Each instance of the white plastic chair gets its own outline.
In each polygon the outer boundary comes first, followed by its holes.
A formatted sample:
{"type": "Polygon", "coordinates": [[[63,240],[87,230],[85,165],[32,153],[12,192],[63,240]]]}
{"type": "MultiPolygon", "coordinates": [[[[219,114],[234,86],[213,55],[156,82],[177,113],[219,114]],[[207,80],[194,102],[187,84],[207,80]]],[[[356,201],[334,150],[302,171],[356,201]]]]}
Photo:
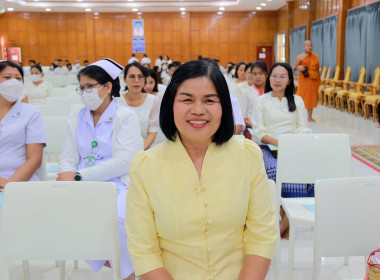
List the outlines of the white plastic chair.
{"type": "Polygon", "coordinates": [[[63,148],[66,135],[67,118],[63,116],[43,116],[46,134],[46,143],[45,152],[47,156],[47,162],[59,162],[59,157],[61,153],[63,148]]]}
{"type": "Polygon", "coordinates": [[[55,87],[57,88],[53,88],[52,97],[67,97],[67,90],[65,88],[59,87],[60,88],[55,87]]]}
{"type": "MultiPolygon", "coordinates": [[[[121,280],[120,253],[120,246],[118,228],[117,203],[117,192],[115,183],[103,182],[47,182],[10,182],[4,192],[0,223],[0,279],[8,280],[9,276],[7,264],[7,260],[70,260],[74,259],[87,260],[112,260],[114,280],[121,280]]],[[[28,276],[28,264],[24,262],[25,275],[28,276]]]]}
{"type": "Polygon", "coordinates": [[[40,111],[43,116],[51,116],[55,115],[54,108],[54,106],[52,105],[48,105],[44,104],[46,105],[39,106],[40,111]]]}
{"type": "Polygon", "coordinates": [[[49,97],[45,100],[47,105],[51,105],[54,107],[54,111],[57,116],[68,116],[70,112],[70,106],[73,104],[82,104],[80,97],[77,95],[72,95],[69,97],[49,97]]]}
{"type": "MultiPolygon", "coordinates": [[[[275,223],[278,234],[278,238],[276,244],[274,257],[271,262],[272,276],[273,277],[269,279],[276,280],[281,280],[280,276],[281,274],[280,270],[281,260],[281,245],[280,240],[281,242],[279,227],[279,216],[278,212],[275,213],[276,217],[276,221],[275,223]]],[[[278,209],[277,203],[276,190],[276,185],[274,181],[273,180],[269,180],[269,185],[271,192],[271,193],[272,202],[274,209],[278,209]]]]}
{"type": "Polygon", "coordinates": [[[364,256],[364,261],[372,251],[376,249],[380,241],[380,224],[378,221],[376,213],[378,214],[380,193],[380,177],[354,177],[350,178],[317,180],[315,187],[315,222],[314,245],[313,274],[313,280],[319,279],[321,268],[321,257],[364,256]]]}
{"type": "Polygon", "coordinates": [[[315,219],[315,215],[309,210],[304,205],[315,205],[315,198],[281,198],[282,183],[291,183],[314,184],[316,180],[320,179],[352,177],[352,164],[350,144],[348,135],[344,134],[285,134],[279,136],[279,143],[276,180],[278,200],[283,207],[289,219],[290,226],[289,231],[288,279],[292,279],[293,271],[295,242],[296,228],[300,225],[314,227],[315,219]]]}

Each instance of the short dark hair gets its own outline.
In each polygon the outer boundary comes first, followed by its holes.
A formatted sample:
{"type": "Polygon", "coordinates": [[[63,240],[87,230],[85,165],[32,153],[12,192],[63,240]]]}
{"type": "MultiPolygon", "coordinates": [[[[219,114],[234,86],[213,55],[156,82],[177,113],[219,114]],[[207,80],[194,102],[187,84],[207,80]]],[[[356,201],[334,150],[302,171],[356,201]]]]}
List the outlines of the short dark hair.
{"type": "Polygon", "coordinates": [[[153,90],[153,92],[157,92],[159,91],[158,88],[158,73],[154,70],[149,68],[145,71],[147,72],[147,77],[150,77],[154,79],[155,83],[153,90]]]}
{"type": "Polygon", "coordinates": [[[1,61],[0,64],[0,72],[4,70],[6,67],[10,67],[15,68],[18,70],[22,77],[23,80],[24,78],[24,74],[23,69],[21,65],[13,62],[11,61],[1,61]]]}
{"type": "Polygon", "coordinates": [[[254,61],[256,62],[252,63],[251,67],[251,71],[256,67],[262,70],[266,73],[268,73],[268,71],[266,63],[262,61],[258,60],[259,61],[254,61]]]}
{"type": "Polygon", "coordinates": [[[245,71],[246,73],[249,69],[250,71],[250,69],[252,65],[252,63],[249,63],[245,65],[244,73],[245,71]]]}
{"type": "Polygon", "coordinates": [[[238,70],[242,64],[243,65],[245,66],[247,64],[244,62],[239,62],[238,64],[237,62],[235,69],[235,73],[233,77],[234,78],[238,78],[238,70]]]}
{"type": "Polygon", "coordinates": [[[120,97],[120,82],[118,76],[115,80],[111,78],[111,76],[102,68],[96,65],[90,65],[87,67],[82,69],[78,74],[78,80],[80,80],[80,77],[85,76],[95,80],[99,83],[103,85],[107,83],[107,82],[111,82],[112,86],[111,95],[111,99],[114,97],[120,97]]]}
{"type": "Polygon", "coordinates": [[[35,64],[36,64],[36,61],[34,60],[29,60],[28,62],[30,63],[31,62],[35,64]]]}
{"type": "Polygon", "coordinates": [[[272,72],[275,67],[280,66],[286,69],[288,73],[289,80],[290,82],[285,89],[285,97],[287,98],[288,104],[289,112],[294,112],[296,109],[296,105],[294,99],[294,84],[293,71],[291,66],[287,63],[275,63],[271,68],[268,75],[266,82],[265,89],[265,93],[272,91],[272,89],[270,85],[270,77],[272,72]]]}
{"type": "Polygon", "coordinates": [[[178,89],[183,82],[189,79],[201,77],[208,77],[213,84],[219,96],[222,109],[222,114],[220,126],[214,135],[212,141],[218,144],[222,144],[228,141],[234,134],[234,123],[233,114],[230,96],[227,83],[223,75],[217,66],[213,63],[211,63],[205,60],[193,60],[182,65],[175,71],[163,97],[160,110],[160,115],[159,120],[161,129],[165,136],[171,141],[175,141],[176,135],[178,131],[174,121],[174,114],[173,110],[174,100],[178,89]]]}
{"type": "Polygon", "coordinates": [[[31,70],[35,68],[36,69],[42,73],[43,73],[42,67],[40,65],[36,64],[35,63],[32,67],[31,65],[31,70]]]}

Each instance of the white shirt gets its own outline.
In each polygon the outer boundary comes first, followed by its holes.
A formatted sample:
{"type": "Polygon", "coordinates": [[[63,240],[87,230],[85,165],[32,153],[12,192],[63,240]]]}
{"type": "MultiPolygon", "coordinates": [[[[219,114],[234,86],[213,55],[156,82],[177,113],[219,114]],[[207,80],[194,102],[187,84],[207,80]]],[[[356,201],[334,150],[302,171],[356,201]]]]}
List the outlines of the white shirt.
{"type": "Polygon", "coordinates": [[[247,81],[243,81],[245,82],[237,83],[235,81],[236,86],[235,88],[235,92],[234,92],[236,97],[239,99],[244,89],[245,89],[250,86],[249,85],[247,81]]]}
{"type": "MultiPolygon", "coordinates": [[[[127,187],[129,183],[129,166],[134,156],[138,150],[143,150],[143,143],[140,134],[140,129],[138,119],[135,113],[127,108],[116,104],[116,112],[110,129],[113,129],[112,138],[112,157],[94,166],[81,169],[80,172],[84,181],[107,181],[119,176],[121,180],[127,187]]],[[[84,134],[80,129],[78,131],[79,113],[84,110],[90,111],[88,108],[84,108],[79,112],[75,112],[69,115],[67,122],[67,132],[64,147],[61,155],[61,159],[59,164],[60,172],[67,171],[77,171],[80,163],[80,156],[77,145],[77,136],[87,140],[90,146],[93,139],[92,135],[84,134]]],[[[105,125],[108,118],[106,110],[101,117],[104,121],[99,120],[97,126],[105,125]]],[[[81,115],[85,116],[86,112],[83,111],[81,115]]],[[[96,139],[100,143],[103,139],[96,139]]],[[[100,133],[97,137],[101,137],[100,133]]],[[[99,149],[102,149],[100,144],[99,149]]],[[[85,121],[83,119],[79,121],[85,121]]]]}
{"type": "Polygon", "coordinates": [[[162,60],[159,58],[157,58],[155,62],[155,66],[157,66],[161,69],[162,60]]]}
{"type": "MultiPolygon", "coordinates": [[[[46,144],[46,139],[43,119],[40,110],[36,106],[17,101],[7,113],[0,122],[0,176],[8,179],[26,162],[26,145],[38,143],[46,144]]],[[[35,174],[28,180],[33,181],[38,181],[39,177],[35,174]]]]}
{"type": "Polygon", "coordinates": [[[150,58],[146,57],[143,57],[141,61],[141,64],[150,64],[151,62],[150,58]]]}
{"type": "Polygon", "coordinates": [[[68,75],[69,73],[69,71],[66,66],[61,66],[63,67],[56,67],[54,70],[54,74],[57,75],[68,75]]]}
{"type": "Polygon", "coordinates": [[[128,105],[123,95],[114,99],[119,104],[125,106],[136,113],[139,119],[141,135],[145,141],[149,132],[159,132],[159,118],[160,102],[158,97],[151,94],[146,94],[146,97],[142,105],[135,107],[128,105]]]}
{"type": "Polygon", "coordinates": [[[252,118],[253,140],[257,143],[261,144],[261,139],[266,135],[278,139],[279,135],[287,133],[289,134],[302,133],[309,133],[312,131],[308,128],[307,121],[307,112],[305,108],[303,100],[300,96],[294,95],[296,110],[293,112],[289,112],[287,98],[283,97],[281,100],[276,97],[272,97],[272,92],[268,92],[259,97],[257,107],[258,111],[257,115],[253,114],[252,118]]]}
{"type": "Polygon", "coordinates": [[[242,125],[244,131],[246,127],[242,113],[238,99],[232,94],[230,94],[230,96],[233,112],[234,120],[234,124],[237,125],[242,125]]]}
{"type": "Polygon", "coordinates": [[[259,97],[259,93],[258,92],[253,86],[248,86],[250,87],[245,88],[242,93],[239,99],[243,117],[248,119],[251,120],[253,112],[257,113],[257,98],[259,97]]]}
{"type": "Polygon", "coordinates": [[[139,61],[136,57],[132,57],[128,60],[128,64],[130,64],[134,62],[134,61],[139,62],[139,61]]]}
{"type": "Polygon", "coordinates": [[[36,86],[33,82],[29,82],[25,84],[26,92],[26,94],[25,94],[28,98],[28,103],[31,104],[38,106],[42,106],[46,104],[46,98],[52,96],[53,87],[51,83],[47,81],[43,81],[42,83],[36,86]]]}

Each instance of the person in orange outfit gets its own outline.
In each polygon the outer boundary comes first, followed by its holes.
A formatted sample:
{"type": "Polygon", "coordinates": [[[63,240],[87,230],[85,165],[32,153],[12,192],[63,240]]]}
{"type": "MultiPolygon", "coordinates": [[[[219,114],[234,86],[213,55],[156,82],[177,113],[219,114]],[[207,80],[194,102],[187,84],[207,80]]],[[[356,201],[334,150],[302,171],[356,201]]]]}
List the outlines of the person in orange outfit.
{"type": "Polygon", "coordinates": [[[315,121],[312,117],[313,108],[317,107],[318,97],[318,91],[320,84],[320,80],[319,69],[320,67],[318,54],[312,53],[313,47],[312,43],[309,39],[304,42],[304,53],[298,55],[294,63],[293,68],[294,71],[298,70],[300,72],[298,78],[298,88],[296,94],[302,97],[306,108],[308,112],[308,121],[315,122],[315,121]]]}

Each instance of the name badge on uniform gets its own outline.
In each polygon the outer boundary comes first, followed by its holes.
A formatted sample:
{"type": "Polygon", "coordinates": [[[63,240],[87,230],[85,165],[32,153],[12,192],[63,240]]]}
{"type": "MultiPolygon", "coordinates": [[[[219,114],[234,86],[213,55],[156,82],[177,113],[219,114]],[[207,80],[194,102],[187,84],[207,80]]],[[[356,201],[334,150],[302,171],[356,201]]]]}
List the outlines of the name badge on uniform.
{"type": "Polygon", "coordinates": [[[95,157],[93,156],[86,156],[85,162],[85,166],[86,168],[89,167],[95,166],[95,157]]]}

